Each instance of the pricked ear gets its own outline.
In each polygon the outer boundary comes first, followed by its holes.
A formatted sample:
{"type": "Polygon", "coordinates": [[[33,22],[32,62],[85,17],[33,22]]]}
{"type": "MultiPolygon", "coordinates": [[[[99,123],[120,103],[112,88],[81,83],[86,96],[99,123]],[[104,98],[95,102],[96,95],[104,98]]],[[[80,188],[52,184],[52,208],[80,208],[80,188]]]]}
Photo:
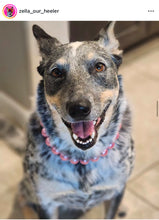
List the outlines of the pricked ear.
{"type": "Polygon", "coordinates": [[[98,39],[99,44],[106,48],[111,54],[120,55],[121,57],[122,53],[122,50],[119,50],[119,42],[116,38],[114,32],[114,27],[116,22],[114,21],[112,22],[108,22],[108,25],[107,23],[105,30],[104,28],[99,32],[98,39]]]}
{"type": "Polygon", "coordinates": [[[117,68],[119,68],[119,67],[122,63],[122,56],[114,54],[112,54],[111,57],[114,63],[116,64],[117,68]]]}
{"type": "Polygon", "coordinates": [[[61,44],[57,39],[52,37],[49,35],[41,28],[37,25],[33,25],[32,30],[33,28],[33,33],[35,37],[36,38],[39,45],[40,52],[43,58],[44,57],[49,56],[51,54],[51,50],[61,44]]]}

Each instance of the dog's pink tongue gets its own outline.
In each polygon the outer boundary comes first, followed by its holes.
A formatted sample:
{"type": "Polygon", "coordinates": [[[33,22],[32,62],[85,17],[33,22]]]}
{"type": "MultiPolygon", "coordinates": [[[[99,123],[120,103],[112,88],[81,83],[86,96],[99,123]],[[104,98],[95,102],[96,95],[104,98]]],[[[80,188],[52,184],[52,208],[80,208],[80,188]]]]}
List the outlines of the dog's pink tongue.
{"type": "Polygon", "coordinates": [[[77,135],[79,137],[83,139],[89,137],[87,136],[91,135],[94,130],[94,126],[93,121],[87,121],[89,122],[84,122],[72,123],[71,126],[73,133],[77,135]]]}

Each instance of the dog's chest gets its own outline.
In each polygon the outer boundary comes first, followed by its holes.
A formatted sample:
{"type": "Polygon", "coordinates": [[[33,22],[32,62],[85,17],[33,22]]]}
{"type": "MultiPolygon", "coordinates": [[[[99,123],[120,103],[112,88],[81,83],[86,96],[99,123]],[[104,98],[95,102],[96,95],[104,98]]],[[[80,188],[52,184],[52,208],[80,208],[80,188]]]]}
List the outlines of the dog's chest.
{"type": "Polygon", "coordinates": [[[86,192],[81,190],[66,192],[66,194],[58,197],[53,200],[60,203],[63,205],[68,208],[72,209],[77,209],[86,210],[92,207],[97,204],[101,203],[103,201],[109,199],[107,198],[112,198],[112,195],[114,195],[114,189],[105,189],[101,187],[98,188],[91,188],[86,192]]]}
{"type": "Polygon", "coordinates": [[[96,167],[94,164],[91,167],[78,165],[80,166],[72,167],[68,166],[59,167],[56,174],[54,170],[50,171],[55,173],[51,181],[44,178],[39,178],[37,184],[38,186],[39,196],[41,200],[45,200],[44,203],[56,202],[62,205],[68,206],[68,208],[77,208],[85,210],[93,206],[98,203],[111,198],[118,192],[122,189],[122,185],[118,183],[121,182],[119,177],[114,170],[109,167],[106,161],[102,160],[96,167]]]}

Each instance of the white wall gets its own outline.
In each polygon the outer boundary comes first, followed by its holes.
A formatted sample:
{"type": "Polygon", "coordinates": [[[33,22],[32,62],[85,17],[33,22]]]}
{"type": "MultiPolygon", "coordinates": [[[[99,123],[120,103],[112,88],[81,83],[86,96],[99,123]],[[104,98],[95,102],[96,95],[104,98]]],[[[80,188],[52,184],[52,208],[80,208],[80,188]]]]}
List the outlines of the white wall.
{"type": "MultiPolygon", "coordinates": [[[[48,21],[42,22],[42,21],[30,22],[19,22],[19,26],[20,26],[17,38],[15,32],[15,38],[8,38],[7,40],[7,35],[5,41],[9,40],[11,45],[18,45],[18,51],[26,58],[22,58],[16,55],[16,50],[15,55],[11,57],[9,52],[5,59],[5,63],[10,63],[10,59],[14,63],[16,63],[16,59],[20,59],[21,58],[23,62],[20,62],[21,71],[19,71],[19,68],[15,69],[15,75],[14,80],[18,80],[24,76],[23,83],[18,83],[18,88],[10,79],[9,74],[13,75],[13,71],[7,72],[8,76],[6,85],[9,85],[10,95],[5,93],[5,89],[0,88],[0,103],[1,107],[0,109],[0,113],[5,114],[9,118],[16,122],[21,126],[25,127],[25,122],[27,122],[29,116],[31,111],[35,108],[35,100],[37,84],[41,78],[36,69],[41,59],[39,55],[38,46],[32,32],[32,24],[36,24],[40,26],[49,34],[57,38],[62,43],[67,43],[69,40],[69,31],[68,22],[64,21],[48,21]],[[24,98],[28,99],[29,98],[31,99],[32,107],[27,108],[25,105],[24,98]],[[23,104],[19,101],[22,99],[15,99],[21,94],[19,93],[23,90],[24,95],[22,100],[23,104]],[[29,84],[29,90],[24,91],[24,85],[22,84],[25,83],[25,87],[29,84]],[[18,41],[18,37],[21,32],[22,38],[21,36],[22,41],[18,41]],[[19,91],[15,93],[14,85],[19,91]],[[14,93],[14,96],[12,96],[12,89],[14,93]],[[23,67],[23,63],[25,64],[23,67]]],[[[5,71],[0,71],[0,75],[1,74],[5,76],[5,71]]],[[[15,68],[15,65],[12,65],[12,68],[15,68]]],[[[9,50],[11,48],[5,48],[9,50]]]]}

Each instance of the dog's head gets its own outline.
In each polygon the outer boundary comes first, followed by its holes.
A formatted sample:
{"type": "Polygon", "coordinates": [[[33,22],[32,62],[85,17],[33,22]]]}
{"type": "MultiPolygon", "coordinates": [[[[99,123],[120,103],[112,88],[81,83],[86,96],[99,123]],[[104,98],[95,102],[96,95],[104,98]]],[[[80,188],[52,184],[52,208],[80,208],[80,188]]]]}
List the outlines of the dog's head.
{"type": "Polygon", "coordinates": [[[8,17],[12,17],[13,15],[13,7],[9,8],[7,6],[7,15],[8,17]]]}
{"type": "Polygon", "coordinates": [[[42,30],[39,26],[35,25],[33,27],[33,33],[38,42],[42,59],[38,71],[44,77],[45,93],[46,99],[52,111],[56,111],[60,116],[62,121],[70,132],[70,135],[75,145],[83,150],[90,148],[95,144],[98,138],[101,127],[105,128],[108,125],[112,115],[113,109],[117,99],[119,91],[119,85],[117,75],[118,68],[121,62],[121,53],[123,52],[118,49],[119,43],[114,34],[114,26],[115,22],[110,22],[105,29],[101,30],[96,41],[91,41],[75,42],[67,44],[62,44],[56,39],[50,36],[42,30]]]}

